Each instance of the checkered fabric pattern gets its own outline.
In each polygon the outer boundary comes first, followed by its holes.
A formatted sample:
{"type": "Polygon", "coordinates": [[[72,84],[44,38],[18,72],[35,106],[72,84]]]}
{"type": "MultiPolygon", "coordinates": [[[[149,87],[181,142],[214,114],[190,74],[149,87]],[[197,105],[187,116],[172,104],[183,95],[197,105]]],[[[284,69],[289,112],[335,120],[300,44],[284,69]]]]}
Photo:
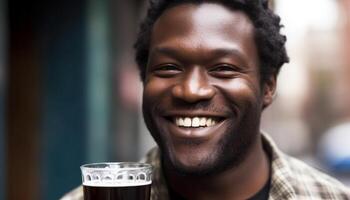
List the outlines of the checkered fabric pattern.
{"type": "MultiPolygon", "coordinates": [[[[350,200],[350,189],[331,177],[311,167],[300,161],[285,154],[279,150],[270,137],[263,133],[262,137],[265,149],[272,155],[271,178],[271,185],[270,189],[269,200],[346,200],[350,200]]],[[[151,194],[151,200],[169,200],[167,185],[164,179],[160,161],[160,153],[158,148],[153,148],[142,161],[154,165],[153,180],[151,194]]],[[[83,193],[81,186],[64,196],[61,200],[83,200],[83,193]]]]}

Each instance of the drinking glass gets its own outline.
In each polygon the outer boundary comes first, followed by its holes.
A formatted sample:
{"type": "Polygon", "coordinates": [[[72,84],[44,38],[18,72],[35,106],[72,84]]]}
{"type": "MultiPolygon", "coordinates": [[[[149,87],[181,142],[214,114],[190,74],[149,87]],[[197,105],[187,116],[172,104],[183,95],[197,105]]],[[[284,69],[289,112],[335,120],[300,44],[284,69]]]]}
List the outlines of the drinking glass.
{"type": "Polygon", "coordinates": [[[152,165],[144,163],[128,162],[118,162],[116,163],[97,163],[82,165],[81,167],[83,188],[84,192],[84,200],[149,200],[152,180],[152,165]]]}

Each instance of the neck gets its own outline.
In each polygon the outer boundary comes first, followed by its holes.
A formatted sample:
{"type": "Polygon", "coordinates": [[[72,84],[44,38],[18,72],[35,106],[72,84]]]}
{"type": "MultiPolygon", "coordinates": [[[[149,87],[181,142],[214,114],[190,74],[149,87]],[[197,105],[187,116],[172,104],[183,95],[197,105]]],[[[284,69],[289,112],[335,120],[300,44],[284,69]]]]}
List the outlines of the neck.
{"type": "Polygon", "coordinates": [[[265,184],[268,181],[269,177],[270,166],[268,157],[264,150],[260,136],[252,147],[245,158],[240,165],[234,167],[213,176],[203,177],[198,177],[182,176],[175,173],[170,170],[165,169],[165,174],[168,180],[169,185],[172,190],[181,196],[187,199],[199,200],[212,199],[220,199],[224,200],[235,199],[247,199],[259,191],[265,184]]]}

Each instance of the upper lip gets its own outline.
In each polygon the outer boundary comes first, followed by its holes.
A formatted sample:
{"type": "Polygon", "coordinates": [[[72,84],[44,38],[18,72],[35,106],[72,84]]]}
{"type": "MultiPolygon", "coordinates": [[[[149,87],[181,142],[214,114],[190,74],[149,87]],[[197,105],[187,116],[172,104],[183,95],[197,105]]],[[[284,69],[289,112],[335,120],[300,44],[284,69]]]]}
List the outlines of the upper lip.
{"type": "Polygon", "coordinates": [[[226,113],[221,113],[208,111],[196,110],[185,110],[183,111],[179,110],[177,111],[169,111],[163,114],[165,115],[162,116],[167,117],[204,117],[221,118],[227,118],[228,116],[228,114],[226,113]]]}

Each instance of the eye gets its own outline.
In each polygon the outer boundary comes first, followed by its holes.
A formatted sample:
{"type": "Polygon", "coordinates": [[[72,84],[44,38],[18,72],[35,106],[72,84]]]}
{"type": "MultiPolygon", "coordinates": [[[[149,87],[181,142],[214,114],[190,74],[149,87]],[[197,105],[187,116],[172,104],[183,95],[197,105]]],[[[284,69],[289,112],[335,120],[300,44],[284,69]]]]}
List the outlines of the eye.
{"type": "Polygon", "coordinates": [[[212,70],[215,71],[234,71],[234,68],[232,66],[226,65],[221,65],[216,67],[212,70]]]}
{"type": "Polygon", "coordinates": [[[166,64],[164,65],[159,65],[155,67],[153,71],[155,75],[162,77],[171,77],[181,72],[182,71],[181,68],[173,64],[166,64]]]}
{"type": "Polygon", "coordinates": [[[230,78],[234,76],[239,72],[239,68],[236,66],[228,64],[221,64],[213,67],[209,70],[209,73],[214,76],[221,78],[230,78]]]}

